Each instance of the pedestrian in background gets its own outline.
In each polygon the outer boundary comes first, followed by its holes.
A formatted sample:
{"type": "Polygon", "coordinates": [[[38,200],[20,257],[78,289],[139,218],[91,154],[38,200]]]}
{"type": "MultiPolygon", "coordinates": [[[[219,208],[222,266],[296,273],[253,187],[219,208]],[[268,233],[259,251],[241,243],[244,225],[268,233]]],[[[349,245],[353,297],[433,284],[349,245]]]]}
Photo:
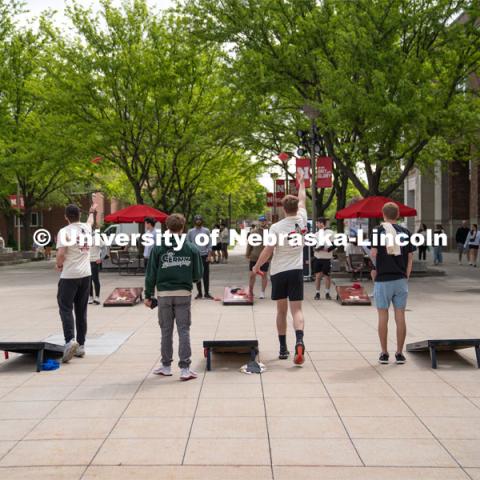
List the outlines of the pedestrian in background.
{"type": "Polygon", "coordinates": [[[424,243],[418,247],[418,259],[426,261],[426,253],[428,248],[426,244],[427,227],[426,224],[422,223],[420,227],[417,231],[418,234],[422,235],[423,239],[424,239],[424,243]]]}
{"type": "Polygon", "coordinates": [[[471,228],[467,236],[464,247],[468,251],[469,265],[475,267],[477,266],[477,262],[478,252],[480,244],[480,234],[477,224],[472,224],[471,228]]]}
{"type": "MultiPolygon", "coordinates": [[[[433,247],[434,265],[439,265],[443,263],[443,249],[442,245],[434,245],[433,247]]],[[[437,224],[433,233],[439,235],[444,233],[444,230],[442,225],[441,224],[437,224]]]]}
{"type": "Polygon", "coordinates": [[[200,280],[196,282],[198,294],[194,299],[213,299],[209,291],[209,264],[212,260],[212,244],[210,230],[203,226],[203,217],[200,215],[195,215],[194,220],[194,227],[189,230],[187,236],[187,240],[195,245],[200,253],[203,269],[203,284],[205,295],[202,292],[202,281],[200,280]],[[208,236],[208,242],[201,241],[202,236],[208,236]]]}
{"type": "Polygon", "coordinates": [[[457,229],[455,238],[456,242],[457,249],[458,255],[458,265],[462,264],[462,257],[465,251],[465,245],[470,229],[468,228],[468,224],[466,220],[463,220],[461,226],[457,229]]]}

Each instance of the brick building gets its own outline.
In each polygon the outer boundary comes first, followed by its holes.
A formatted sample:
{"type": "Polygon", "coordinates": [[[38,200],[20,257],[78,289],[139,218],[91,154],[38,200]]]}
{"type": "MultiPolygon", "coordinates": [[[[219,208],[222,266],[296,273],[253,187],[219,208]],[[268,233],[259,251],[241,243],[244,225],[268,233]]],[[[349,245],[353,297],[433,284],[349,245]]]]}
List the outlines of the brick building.
{"type": "MultiPolygon", "coordinates": [[[[34,211],[31,218],[31,236],[38,228],[43,228],[47,230],[54,236],[66,223],[64,216],[65,205],[61,206],[54,206],[34,211]]],[[[0,234],[7,242],[9,238],[13,237],[18,246],[19,234],[21,240],[23,233],[23,226],[19,226],[17,217],[8,217],[0,212],[0,234]]],[[[97,223],[102,226],[104,217],[120,208],[116,200],[105,198],[102,193],[97,192],[96,199],[98,206],[97,223]]],[[[90,206],[90,195],[83,195],[78,197],[76,202],[81,208],[83,212],[87,212],[90,206]]]]}
{"type": "MultiPolygon", "coordinates": [[[[413,169],[404,183],[404,199],[407,204],[417,209],[418,217],[408,219],[407,224],[411,230],[416,230],[422,222],[432,229],[437,224],[441,224],[449,237],[449,245],[454,247],[454,240],[455,232],[462,220],[466,220],[470,223],[480,224],[480,157],[472,145],[470,154],[473,159],[469,161],[456,160],[447,164],[443,163],[439,160],[436,164],[433,172],[422,173],[417,169],[413,169]]],[[[469,79],[467,87],[480,92],[480,77],[472,75],[469,79]]]]}

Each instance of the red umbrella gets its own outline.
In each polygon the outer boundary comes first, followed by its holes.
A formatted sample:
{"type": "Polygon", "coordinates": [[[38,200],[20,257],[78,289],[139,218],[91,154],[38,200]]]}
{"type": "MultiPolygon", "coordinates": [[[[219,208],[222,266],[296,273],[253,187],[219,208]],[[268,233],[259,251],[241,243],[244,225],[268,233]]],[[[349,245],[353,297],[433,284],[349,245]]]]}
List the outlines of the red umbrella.
{"type": "Polygon", "coordinates": [[[168,215],[147,205],[133,205],[106,216],[105,218],[105,222],[112,223],[143,223],[146,217],[153,217],[156,221],[164,223],[168,215]]]}
{"type": "Polygon", "coordinates": [[[400,217],[416,216],[417,212],[415,209],[387,197],[379,196],[370,196],[372,197],[367,197],[337,212],[336,217],[337,219],[360,218],[383,218],[382,209],[385,203],[392,202],[398,206],[400,211],[400,217]]]}

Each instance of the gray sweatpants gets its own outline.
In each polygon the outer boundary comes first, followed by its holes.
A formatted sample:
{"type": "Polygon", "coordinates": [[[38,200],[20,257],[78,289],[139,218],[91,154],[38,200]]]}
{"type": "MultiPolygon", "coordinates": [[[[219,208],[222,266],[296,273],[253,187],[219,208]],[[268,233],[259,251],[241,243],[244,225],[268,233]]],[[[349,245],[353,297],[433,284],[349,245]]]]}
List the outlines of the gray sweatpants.
{"type": "Polygon", "coordinates": [[[179,362],[178,364],[180,368],[187,368],[191,362],[190,328],[191,322],[191,296],[169,296],[165,297],[158,297],[158,307],[159,323],[161,330],[161,361],[164,366],[170,366],[173,360],[173,333],[175,321],[177,326],[177,330],[179,337],[179,362]]]}

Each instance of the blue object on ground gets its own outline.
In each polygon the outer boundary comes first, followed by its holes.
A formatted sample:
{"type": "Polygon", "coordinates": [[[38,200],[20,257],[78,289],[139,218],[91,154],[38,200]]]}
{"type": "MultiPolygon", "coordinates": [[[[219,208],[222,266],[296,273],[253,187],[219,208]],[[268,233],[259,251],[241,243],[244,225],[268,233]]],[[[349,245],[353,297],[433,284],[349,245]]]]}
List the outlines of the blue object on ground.
{"type": "Polygon", "coordinates": [[[59,362],[53,359],[48,359],[46,362],[42,363],[42,370],[49,371],[58,369],[60,366],[59,362]]]}

